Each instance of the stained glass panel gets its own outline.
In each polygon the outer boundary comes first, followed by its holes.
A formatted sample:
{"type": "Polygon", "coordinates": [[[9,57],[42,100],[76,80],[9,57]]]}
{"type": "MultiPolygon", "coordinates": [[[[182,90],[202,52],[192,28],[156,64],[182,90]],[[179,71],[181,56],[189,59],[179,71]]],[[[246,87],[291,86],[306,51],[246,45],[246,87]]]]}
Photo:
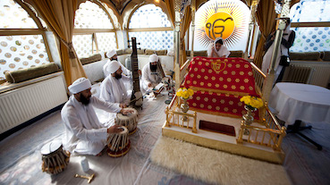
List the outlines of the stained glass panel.
{"type": "Polygon", "coordinates": [[[37,26],[35,22],[34,21],[23,8],[12,0],[1,0],[0,3],[0,8],[1,6],[0,13],[0,28],[37,28],[37,26]]]}
{"type": "Polygon", "coordinates": [[[163,49],[168,49],[172,48],[174,44],[173,41],[173,31],[157,31],[155,32],[129,32],[129,38],[134,37],[138,38],[137,39],[137,42],[140,43],[139,48],[148,49],[160,50],[163,49]]]}
{"type": "Polygon", "coordinates": [[[81,58],[88,57],[93,54],[92,47],[92,35],[90,34],[86,35],[74,35],[72,41],[74,47],[78,57],[81,58]]]}
{"type": "Polygon", "coordinates": [[[81,3],[78,10],[76,10],[76,15],[74,24],[75,28],[85,28],[102,29],[106,28],[108,29],[112,29],[113,27],[111,23],[110,19],[104,10],[100,8],[97,4],[87,1],[85,3],[81,3]]]}
{"type": "Polygon", "coordinates": [[[100,48],[98,48],[100,52],[106,52],[112,49],[116,49],[117,47],[115,33],[96,33],[96,35],[98,46],[100,48]]]}
{"type": "Polygon", "coordinates": [[[133,14],[130,20],[129,27],[130,28],[146,28],[165,27],[171,27],[171,24],[167,17],[167,15],[162,11],[160,7],[156,7],[155,5],[144,5],[137,9],[133,14]]]}
{"type": "Polygon", "coordinates": [[[4,80],[4,73],[7,71],[11,71],[37,66],[42,64],[49,63],[49,59],[45,47],[44,42],[41,35],[25,35],[21,36],[0,36],[0,80],[4,80]]]}
{"type": "MultiPolygon", "coordinates": [[[[293,45],[290,49],[290,51],[295,52],[301,52],[322,51],[330,51],[330,31],[329,27],[307,27],[309,28],[302,27],[298,27],[293,29],[296,33],[296,37],[293,45]]],[[[328,10],[330,10],[330,0],[302,0],[291,8],[290,15],[292,22],[330,22],[330,15],[328,10]]]]}

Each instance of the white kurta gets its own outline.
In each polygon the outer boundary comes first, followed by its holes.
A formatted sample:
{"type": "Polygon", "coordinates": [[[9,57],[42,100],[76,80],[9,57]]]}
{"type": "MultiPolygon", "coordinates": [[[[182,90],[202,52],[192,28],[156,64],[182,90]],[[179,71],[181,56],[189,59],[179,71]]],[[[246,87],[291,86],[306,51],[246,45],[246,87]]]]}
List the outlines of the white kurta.
{"type": "MultiPolygon", "coordinates": [[[[125,74],[127,78],[131,79],[129,80],[125,80],[124,83],[125,87],[127,90],[128,91],[132,91],[133,87],[132,74],[132,72],[125,67],[125,66],[120,63],[122,62],[118,62],[120,65],[123,72],[123,74],[125,74]]],[[[103,67],[103,71],[105,79],[108,75],[109,77],[109,72],[107,70],[108,65],[113,61],[110,61],[110,59],[107,59],[107,61],[105,65],[103,67]]]]}
{"type": "MultiPolygon", "coordinates": [[[[216,51],[219,56],[220,57],[224,55],[225,55],[226,59],[230,54],[230,51],[228,50],[226,46],[222,45],[219,51],[216,51]]],[[[208,57],[216,58],[218,56],[211,56],[212,49],[214,46],[214,44],[211,44],[208,49],[208,57]]]]}
{"type": "MultiPolygon", "coordinates": [[[[277,54],[277,56],[274,69],[275,71],[275,81],[282,69],[282,66],[279,66],[280,60],[281,60],[281,56],[289,56],[289,48],[287,48],[283,45],[281,44],[277,54]]],[[[274,47],[274,41],[273,43],[266,52],[263,58],[262,69],[262,71],[266,74],[267,74],[271,64],[271,59],[274,47]]],[[[289,26],[285,29],[287,30],[284,30],[282,39],[289,40],[289,37],[292,31],[289,26]]]]}
{"type": "Polygon", "coordinates": [[[148,88],[148,84],[151,83],[153,88],[154,87],[157,86],[162,80],[161,72],[158,66],[156,72],[151,72],[150,67],[150,63],[149,63],[145,65],[142,70],[142,81],[141,79],[143,91],[146,91],[148,88]]]}
{"type": "Polygon", "coordinates": [[[107,103],[100,100],[96,97],[92,96],[90,100],[90,103],[86,106],[76,100],[72,94],[69,100],[62,109],[61,114],[62,119],[64,123],[65,129],[65,133],[62,141],[64,149],[72,152],[76,152],[82,154],[95,155],[102,151],[102,150],[106,144],[107,136],[108,136],[107,131],[99,121],[94,110],[93,106],[100,109],[107,111],[114,112],[119,112],[121,109],[118,104],[107,103]]]}
{"type": "Polygon", "coordinates": [[[101,84],[100,89],[100,99],[101,99],[107,102],[114,103],[128,103],[130,98],[130,92],[128,92],[124,84],[125,83],[128,81],[132,80],[131,79],[125,76],[122,76],[122,78],[118,79],[109,75],[109,76],[105,78],[101,84]]]}
{"type": "MultiPolygon", "coordinates": [[[[123,84],[128,83],[132,80],[131,79],[123,75],[121,79],[116,79],[116,78],[109,75],[109,76],[105,78],[101,84],[100,89],[100,99],[110,103],[124,103],[128,106],[130,99],[131,95],[131,91],[126,89],[125,85],[123,84]]],[[[116,113],[109,113],[109,119],[114,119],[116,115],[116,113]]]]}

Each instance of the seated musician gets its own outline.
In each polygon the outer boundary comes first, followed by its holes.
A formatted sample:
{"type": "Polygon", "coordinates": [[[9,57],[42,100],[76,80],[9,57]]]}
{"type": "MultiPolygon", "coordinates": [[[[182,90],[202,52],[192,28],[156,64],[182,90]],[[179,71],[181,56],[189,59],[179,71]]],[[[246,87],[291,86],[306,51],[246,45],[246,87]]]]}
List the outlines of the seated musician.
{"type": "Polygon", "coordinates": [[[211,58],[228,58],[229,54],[230,56],[230,51],[228,51],[227,47],[223,45],[223,39],[221,37],[217,38],[214,42],[214,44],[213,45],[212,43],[208,49],[208,57],[211,58]]]}
{"type": "Polygon", "coordinates": [[[113,103],[109,103],[102,101],[96,97],[92,96],[91,91],[91,84],[89,80],[83,77],[76,80],[73,84],[68,87],[69,90],[72,94],[69,99],[64,106],[61,111],[61,116],[64,123],[65,129],[65,133],[62,142],[65,150],[71,152],[75,152],[80,154],[95,155],[100,155],[103,149],[106,145],[106,141],[109,133],[117,133],[121,131],[117,125],[106,128],[100,123],[94,110],[93,106],[97,108],[102,109],[109,112],[120,112],[124,114],[131,113],[131,110],[124,109],[119,107],[119,104],[113,103]]]}
{"type": "MultiPolygon", "coordinates": [[[[109,59],[103,67],[103,71],[105,78],[109,75],[109,73],[107,69],[110,63],[114,61],[117,61],[118,60],[116,51],[114,50],[110,50],[110,51],[106,53],[106,55],[109,59]]],[[[129,70],[123,65],[119,62],[120,65],[122,69],[124,75],[125,74],[127,76],[132,76],[132,72],[129,70]]]]}
{"type": "Polygon", "coordinates": [[[158,60],[158,56],[155,54],[154,54],[149,57],[149,65],[145,65],[142,70],[142,76],[141,80],[142,86],[143,91],[147,91],[148,89],[152,89],[156,87],[162,80],[164,76],[164,72],[162,68],[160,66],[159,68],[158,60]]]}
{"type": "Polygon", "coordinates": [[[100,98],[105,101],[107,102],[114,103],[119,103],[120,107],[124,108],[128,106],[130,99],[131,96],[130,91],[127,90],[124,84],[125,83],[132,80],[129,77],[122,75],[122,68],[119,62],[113,61],[108,66],[107,70],[109,74],[103,81],[101,84],[100,89],[100,98]]]}

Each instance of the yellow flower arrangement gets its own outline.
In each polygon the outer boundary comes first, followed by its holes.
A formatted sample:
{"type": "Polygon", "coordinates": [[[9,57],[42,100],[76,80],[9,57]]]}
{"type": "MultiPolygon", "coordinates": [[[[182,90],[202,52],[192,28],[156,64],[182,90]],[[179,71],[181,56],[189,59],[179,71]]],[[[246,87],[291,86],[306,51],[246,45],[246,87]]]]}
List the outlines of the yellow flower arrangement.
{"type": "Polygon", "coordinates": [[[189,89],[185,88],[180,88],[176,93],[177,96],[183,98],[183,99],[187,99],[191,97],[192,95],[193,97],[194,91],[192,89],[188,88],[189,89]]]}
{"type": "Polygon", "coordinates": [[[240,100],[240,101],[245,103],[246,104],[248,108],[253,108],[251,109],[257,108],[257,109],[263,106],[263,102],[262,99],[256,97],[250,96],[243,96],[240,100]]]}

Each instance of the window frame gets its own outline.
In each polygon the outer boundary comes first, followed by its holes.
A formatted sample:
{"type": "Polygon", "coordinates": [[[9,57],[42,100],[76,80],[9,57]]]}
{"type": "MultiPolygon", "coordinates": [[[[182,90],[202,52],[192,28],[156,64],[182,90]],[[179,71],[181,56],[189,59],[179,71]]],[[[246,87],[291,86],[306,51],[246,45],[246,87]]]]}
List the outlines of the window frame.
{"type": "MultiPolygon", "coordinates": [[[[20,0],[14,0],[15,4],[16,3],[23,8],[25,12],[29,13],[28,14],[33,20],[36,24],[38,28],[0,28],[0,35],[3,36],[8,36],[27,35],[41,35],[44,42],[45,47],[47,55],[48,55],[49,62],[54,62],[53,58],[52,57],[49,45],[46,34],[46,31],[48,31],[42,24],[39,18],[40,17],[37,17],[35,13],[28,5],[24,3],[20,0]]],[[[4,80],[0,80],[0,84],[4,82],[6,82],[5,78],[4,80]]]]}
{"type": "MultiPolygon", "coordinates": [[[[129,33],[132,32],[148,32],[165,31],[174,31],[173,28],[172,22],[170,20],[171,26],[172,27],[163,27],[145,28],[131,28],[129,27],[130,21],[134,13],[141,7],[147,5],[155,5],[156,7],[160,7],[163,13],[166,14],[168,20],[168,15],[163,11],[162,7],[152,3],[147,3],[135,7],[131,12],[128,18],[128,20],[126,26],[127,30],[126,35],[129,40],[129,33]]],[[[153,49],[151,48],[145,48],[148,49],[153,49]]]]}
{"type": "Polygon", "coordinates": [[[94,43],[96,48],[96,53],[94,53],[94,49],[92,49],[92,54],[100,53],[98,45],[99,41],[97,39],[96,33],[110,33],[110,32],[115,34],[116,45],[116,49],[118,49],[118,39],[116,31],[118,31],[117,30],[114,25],[114,22],[110,14],[103,4],[97,1],[93,1],[89,0],[88,1],[97,5],[106,13],[110,20],[111,25],[112,23],[113,28],[111,29],[97,29],[91,28],[93,29],[83,28],[74,28],[73,31],[73,35],[84,35],[91,34],[92,36],[92,48],[94,48],[94,43]]]}
{"type": "MultiPolygon", "coordinates": [[[[330,21],[321,21],[319,22],[291,22],[291,28],[306,28],[321,27],[330,27],[330,21]]],[[[291,9],[294,7],[293,5],[290,9],[290,11],[291,13],[291,9]]]]}

